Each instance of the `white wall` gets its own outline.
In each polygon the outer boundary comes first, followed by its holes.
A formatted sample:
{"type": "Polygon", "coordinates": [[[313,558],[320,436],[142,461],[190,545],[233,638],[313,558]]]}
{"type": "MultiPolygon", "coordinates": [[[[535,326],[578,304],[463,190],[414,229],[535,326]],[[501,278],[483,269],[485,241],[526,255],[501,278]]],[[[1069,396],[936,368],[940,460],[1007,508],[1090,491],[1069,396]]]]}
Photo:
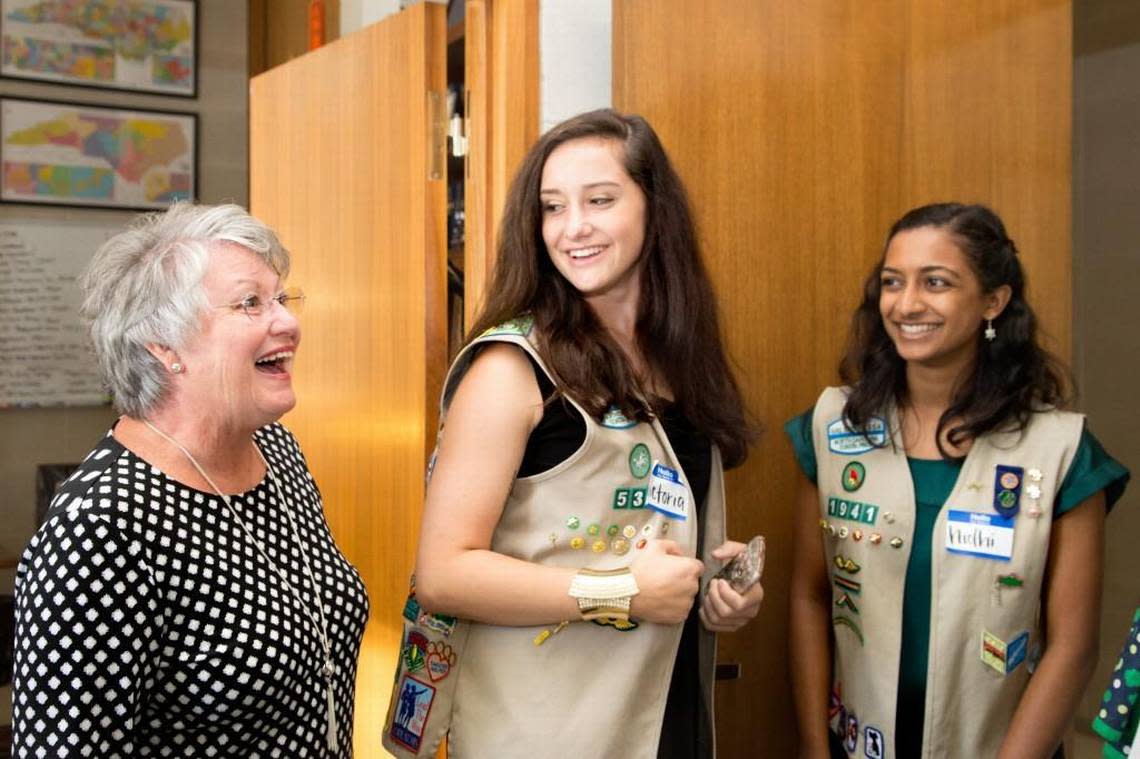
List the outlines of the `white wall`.
{"type": "Polygon", "coordinates": [[[540,63],[540,133],[571,116],[579,113],[612,106],[612,0],[541,0],[539,53],[540,63]]]}

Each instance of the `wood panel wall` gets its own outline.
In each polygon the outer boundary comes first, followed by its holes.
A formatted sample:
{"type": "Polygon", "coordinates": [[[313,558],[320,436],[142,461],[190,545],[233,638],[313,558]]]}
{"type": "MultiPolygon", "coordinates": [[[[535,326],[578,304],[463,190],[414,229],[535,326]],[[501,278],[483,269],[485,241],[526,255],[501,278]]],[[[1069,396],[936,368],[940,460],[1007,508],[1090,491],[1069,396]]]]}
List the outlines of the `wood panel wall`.
{"type": "MultiPolygon", "coordinates": [[[[302,55],[308,51],[309,0],[249,0],[249,75],[253,77],[271,68],[302,55]]],[[[332,42],[340,36],[340,0],[324,0],[324,17],[325,43],[332,42]]]]}
{"type": "Polygon", "coordinates": [[[299,403],[284,421],[298,437],[323,495],[327,519],[338,544],[363,576],[373,606],[357,683],[356,756],[381,756],[380,735],[400,638],[400,617],[418,537],[426,461],[435,433],[438,399],[446,358],[445,318],[446,192],[443,179],[429,179],[428,91],[444,92],[445,8],[425,2],[259,76],[251,82],[251,211],[276,229],[293,256],[291,283],[302,286],[308,295],[295,377],[299,403]]]}
{"type": "Polygon", "coordinates": [[[908,208],[938,199],[988,202],[1004,216],[1028,269],[1032,300],[1061,355],[1068,355],[1071,317],[1070,211],[1071,7],[1069,0],[857,0],[751,1],[614,0],[614,101],[616,108],[643,114],[653,123],[688,186],[697,214],[704,251],[721,300],[723,327],[749,404],[768,429],[746,466],[729,474],[729,529],[738,540],[762,532],[768,537],[767,598],[758,620],[739,634],[721,636],[720,661],[741,663],[742,678],[718,684],[718,737],[721,756],[794,756],[796,742],[787,661],[787,589],[790,581],[793,499],[798,475],[781,424],[812,405],[821,388],[837,381],[836,368],[862,281],[878,258],[887,227],[908,208]]]}

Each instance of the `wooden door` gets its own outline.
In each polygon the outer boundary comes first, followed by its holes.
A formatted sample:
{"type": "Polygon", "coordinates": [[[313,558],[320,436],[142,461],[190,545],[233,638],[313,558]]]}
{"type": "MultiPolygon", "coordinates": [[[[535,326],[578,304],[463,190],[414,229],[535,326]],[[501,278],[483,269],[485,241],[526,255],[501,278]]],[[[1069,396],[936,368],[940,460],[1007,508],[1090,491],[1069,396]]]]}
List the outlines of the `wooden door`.
{"type": "Polygon", "coordinates": [[[721,756],[794,757],[796,740],[787,662],[786,592],[790,581],[793,500],[798,474],[781,428],[784,421],[810,407],[823,386],[837,383],[836,367],[863,279],[879,255],[888,225],[912,205],[951,199],[991,203],[1007,220],[1029,271],[1033,300],[1060,353],[1068,354],[1070,307],[1070,152],[1071,6],[1066,0],[891,0],[869,3],[852,0],[708,0],[614,0],[614,106],[646,116],[657,130],[691,192],[708,263],[720,297],[723,328],[750,406],[768,428],[746,465],[728,476],[729,534],[741,540],[760,532],[769,538],[765,604],[757,621],[741,633],[721,636],[720,662],[741,664],[741,677],[717,684],[717,730],[721,756]]]}
{"type": "Polygon", "coordinates": [[[299,405],[284,421],[298,437],[323,495],[327,519],[339,545],[362,575],[369,592],[372,612],[361,655],[357,684],[355,746],[360,758],[385,755],[379,741],[399,644],[402,606],[413,564],[422,507],[425,462],[434,441],[439,393],[446,360],[446,205],[444,140],[445,110],[445,7],[424,2],[251,80],[251,210],[276,230],[294,258],[290,282],[304,288],[308,297],[295,378],[299,405]]]}

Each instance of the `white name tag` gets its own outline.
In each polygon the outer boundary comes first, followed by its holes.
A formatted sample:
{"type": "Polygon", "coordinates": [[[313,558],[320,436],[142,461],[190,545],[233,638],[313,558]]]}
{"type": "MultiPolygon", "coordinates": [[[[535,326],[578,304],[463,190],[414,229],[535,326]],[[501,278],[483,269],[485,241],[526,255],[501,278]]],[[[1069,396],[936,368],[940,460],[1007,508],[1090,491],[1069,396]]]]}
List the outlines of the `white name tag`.
{"type": "Polygon", "coordinates": [[[992,514],[952,510],[948,513],[946,544],[947,550],[956,553],[1007,561],[1012,558],[1014,534],[1014,519],[992,514]]]}
{"type": "Polygon", "coordinates": [[[679,475],[677,471],[655,461],[651,470],[648,486],[646,505],[670,518],[682,520],[687,519],[689,508],[689,492],[679,475]]]}

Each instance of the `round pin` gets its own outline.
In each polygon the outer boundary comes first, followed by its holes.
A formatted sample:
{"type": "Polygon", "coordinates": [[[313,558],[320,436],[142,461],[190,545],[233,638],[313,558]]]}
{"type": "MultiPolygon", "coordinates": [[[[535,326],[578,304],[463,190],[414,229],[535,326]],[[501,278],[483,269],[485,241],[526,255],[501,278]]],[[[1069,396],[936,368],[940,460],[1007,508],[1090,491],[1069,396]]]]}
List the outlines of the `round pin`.
{"type": "Polygon", "coordinates": [[[846,539],[849,533],[849,528],[846,526],[841,526],[838,531],[838,537],[841,539],[846,539]]]}
{"type": "Polygon", "coordinates": [[[653,530],[653,526],[652,523],[647,523],[642,527],[642,532],[647,535],[651,534],[653,530]]]}
{"type": "Polygon", "coordinates": [[[1004,490],[999,494],[998,498],[1002,506],[1007,509],[1013,509],[1017,504],[1017,495],[1011,490],[1004,490]]]}
{"type": "Polygon", "coordinates": [[[637,549],[644,549],[647,544],[647,539],[642,538],[637,541],[636,546],[637,549]]]}
{"type": "Polygon", "coordinates": [[[837,537],[838,529],[833,525],[829,525],[827,529],[830,536],[833,538],[837,537]]]}
{"type": "Polygon", "coordinates": [[[623,555],[627,553],[630,549],[630,544],[627,539],[619,537],[614,539],[611,544],[611,548],[614,554],[623,555]]]}
{"type": "Polygon", "coordinates": [[[861,462],[855,461],[847,464],[844,468],[841,479],[842,486],[846,492],[853,492],[859,489],[865,480],[866,472],[865,466],[861,462]]]}
{"type": "Polygon", "coordinates": [[[902,547],[904,540],[900,537],[895,537],[890,540],[890,546],[897,549],[902,547]]]}
{"type": "Polygon", "coordinates": [[[1027,509],[1027,513],[1031,518],[1036,519],[1040,517],[1042,513],[1041,509],[1034,503],[1030,508],[1027,509]]]}
{"type": "Polygon", "coordinates": [[[552,547],[556,546],[557,542],[557,534],[552,532],[548,535],[548,539],[552,547]]]}
{"type": "Polygon", "coordinates": [[[642,479],[646,477],[649,473],[652,460],[648,446],[643,443],[638,443],[631,451],[628,462],[630,471],[635,478],[642,479]]]}
{"type": "Polygon", "coordinates": [[[1026,487],[1026,494],[1029,499],[1034,500],[1039,499],[1042,493],[1041,488],[1035,484],[1031,484],[1026,487]]]}
{"type": "Polygon", "coordinates": [[[628,524],[623,528],[622,533],[624,537],[628,539],[632,539],[637,533],[637,529],[633,524],[628,524]]]}
{"type": "Polygon", "coordinates": [[[580,521],[579,517],[575,516],[569,516],[566,521],[566,525],[568,529],[574,530],[578,529],[580,525],[580,521]]]}
{"type": "Polygon", "coordinates": [[[620,527],[616,524],[611,524],[607,529],[607,534],[612,537],[617,535],[620,529],[620,527]]]}
{"type": "Polygon", "coordinates": [[[662,522],[660,529],[660,535],[667,535],[669,531],[670,527],[669,522],[662,522]]]}
{"type": "Polygon", "coordinates": [[[1001,475],[999,481],[1002,487],[1008,490],[1012,490],[1018,487],[1020,483],[1020,479],[1016,473],[1007,471],[1001,475]]]}
{"type": "Polygon", "coordinates": [[[854,541],[860,541],[863,537],[863,530],[856,528],[858,529],[853,530],[851,534],[854,541]]]}
{"type": "Polygon", "coordinates": [[[882,536],[878,533],[871,533],[868,538],[869,542],[873,545],[877,545],[881,542],[882,536]]]}
{"type": "Polygon", "coordinates": [[[892,512],[884,512],[883,517],[885,522],[890,524],[894,523],[895,518],[892,512]]]}
{"type": "Polygon", "coordinates": [[[1028,479],[1032,482],[1038,482],[1042,481],[1043,477],[1042,471],[1036,468],[1032,468],[1028,470],[1027,475],[1028,479]]]}
{"type": "Polygon", "coordinates": [[[819,519],[819,525],[822,530],[827,531],[828,527],[829,526],[827,521],[823,519],[819,519]]]}
{"type": "Polygon", "coordinates": [[[587,528],[587,533],[592,536],[597,536],[600,531],[600,525],[597,523],[591,523],[587,528]]]}
{"type": "Polygon", "coordinates": [[[585,545],[585,540],[580,536],[576,536],[571,538],[570,543],[570,547],[575,550],[581,550],[585,545]]]}
{"type": "Polygon", "coordinates": [[[605,541],[601,540],[597,540],[593,542],[591,548],[594,553],[601,553],[605,551],[607,546],[605,541]]]}

